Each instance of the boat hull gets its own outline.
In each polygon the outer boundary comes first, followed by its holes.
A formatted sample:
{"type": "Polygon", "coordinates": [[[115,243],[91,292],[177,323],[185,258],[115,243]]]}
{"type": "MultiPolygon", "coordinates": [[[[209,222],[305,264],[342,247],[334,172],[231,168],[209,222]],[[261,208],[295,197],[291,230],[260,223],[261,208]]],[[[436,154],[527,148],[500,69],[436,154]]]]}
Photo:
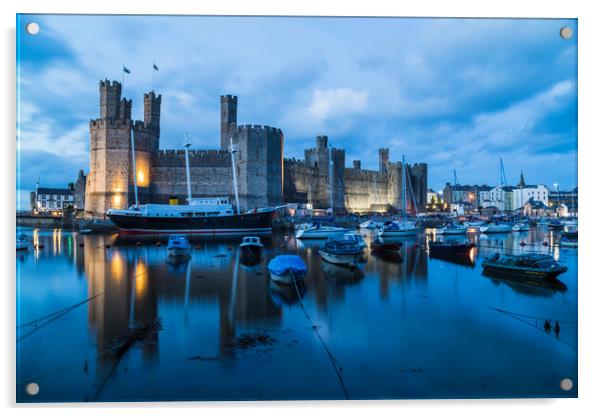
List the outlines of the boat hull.
{"type": "Polygon", "coordinates": [[[107,214],[111,221],[118,227],[121,234],[129,235],[138,234],[171,234],[220,235],[229,236],[253,234],[264,234],[272,232],[272,223],[273,211],[260,212],[235,215],[196,218],[192,217],[157,217],[116,214],[107,214]]]}
{"type": "Polygon", "coordinates": [[[329,263],[341,265],[349,265],[357,263],[361,257],[361,253],[351,254],[337,254],[329,253],[323,250],[320,250],[319,253],[321,255],[322,259],[329,263]]]}
{"type": "MultiPolygon", "coordinates": [[[[281,284],[292,285],[294,284],[293,275],[291,272],[287,272],[283,274],[278,274],[271,272],[270,271],[270,276],[272,280],[276,282],[281,284]]],[[[296,282],[301,282],[302,278],[297,277],[299,278],[296,278],[296,282]]]]}
{"type": "Polygon", "coordinates": [[[296,235],[296,239],[337,239],[342,237],[346,232],[350,231],[346,229],[338,231],[331,231],[309,230],[299,230],[296,235]]]}
{"type": "Polygon", "coordinates": [[[498,276],[510,279],[542,280],[550,280],[555,279],[562,273],[566,272],[566,268],[560,268],[556,270],[542,270],[540,271],[531,269],[515,267],[500,267],[499,265],[483,262],[482,265],[484,273],[494,276],[498,276]]]}
{"type": "Polygon", "coordinates": [[[167,248],[167,250],[168,256],[175,257],[184,257],[189,256],[191,252],[191,248],[188,248],[177,247],[173,248],[167,248]]]}
{"type": "Polygon", "coordinates": [[[416,229],[395,230],[388,230],[390,231],[384,230],[381,234],[381,236],[385,238],[388,237],[398,237],[413,236],[417,235],[420,230],[419,228],[414,228],[416,229]]]}

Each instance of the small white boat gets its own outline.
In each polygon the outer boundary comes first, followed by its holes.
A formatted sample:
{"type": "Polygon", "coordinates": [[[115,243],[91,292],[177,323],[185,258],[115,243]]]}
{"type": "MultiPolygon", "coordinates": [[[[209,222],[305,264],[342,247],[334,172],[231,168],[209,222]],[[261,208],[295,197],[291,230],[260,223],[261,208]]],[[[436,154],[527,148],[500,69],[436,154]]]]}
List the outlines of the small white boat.
{"type": "Polygon", "coordinates": [[[375,229],[379,227],[380,226],[378,222],[372,220],[368,220],[360,224],[359,227],[363,229],[375,229]]]}
{"type": "Polygon", "coordinates": [[[318,252],[322,258],[322,259],[330,263],[342,265],[353,266],[358,262],[364,250],[353,240],[333,240],[326,243],[323,249],[318,252]]]}
{"type": "Polygon", "coordinates": [[[517,232],[526,232],[530,230],[529,224],[525,222],[520,222],[522,223],[517,223],[513,225],[512,230],[512,231],[517,232]]]}
{"type": "Polygon", "coordinates": [[[385,223],[383,229],[379,233],[380,236],[385,237],[415,236],[421,229],[421,228],[410,222],[402,222],[404,223],[396,222],[389,222],[385,223]]]}
{"type": "Polygon", "coordinates": [[[268,263],[268,269],[272,280],[278,283],[285,284],[295,284],[302,281],[307,272],[307,267],[301,258],[296,255],[278,255],[268,263]]]}
{"type": "Polygon", "coordinates": [[[461,235],[466,233],[468,229],[468,226],[463,224],[449,224],[445,226],[436,230],[436,234],[445,235],[461,235]]]}
{"type": "Polygon", "coordinates": [[[498,223],[491,223],[484,226],[480,227],[480,231],[483,233],[507,233],[512,231],[512,226],[508,224],[498,223]]]}
{"type": "Polygon", "coordinates": [[[349,232],[349,230],[345,228],[332,226],[322,225],[317,225],[307,229],[301,229],[297,231],[296,235],[295,235],[297,239],[335,239],[340,238],[347,232],[349,232]]]}
{"type": "Polygon", "coordinates": [[[190,255],[191,250],[191,246],[187,238],[183,235],[178,234],[174,234],[169,236],[169,240],[167,246],[167,252],[168,256],[173,257],[184,257],[190,255]]]}
{"type": "Polygon", "coordinates": [[[345,233],[343,237],[344,240],[352,241],[358,244],[360,248],[364,248],[368,246],[367,245],[362,235],[356,232],[348,232],[350,233],[345,233]]]}
{"type": "Polygon", "coordinates": [[[28,237],[24,234],[20,234],[16,240],[16,249],[17,251],[21,251],[28,250],[30,245],[28,237]]]}
{"type": "Polygon", "coordinates": [[[261,251],[263,246],[261,242],[259,237],[255,236],[247,236],[243,238],[241,243],[239,246],[245,253],[253,255],[257,257],[261,255],[261,251]]]}

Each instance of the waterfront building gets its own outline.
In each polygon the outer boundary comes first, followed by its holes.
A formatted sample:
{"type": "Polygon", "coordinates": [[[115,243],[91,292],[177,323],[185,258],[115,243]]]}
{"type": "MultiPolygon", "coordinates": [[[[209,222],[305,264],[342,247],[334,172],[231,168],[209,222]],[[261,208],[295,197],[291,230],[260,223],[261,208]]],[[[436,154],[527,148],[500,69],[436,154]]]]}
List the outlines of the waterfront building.
{"type": "Polygon", "coordinates": [[[546,206],[548,206],[549,189],[544,185],[527,185],[524,179],[523,173],[521,172],[519,183],[516,187],[512,187],[512,200],[510,209],[515,210],[522,209],[527,201],[531,199],[535,201],[541,201],[546,206]]]}
{"type": "Polygon", "coordinates": [[[30,193],[31,207],[31,211],[38,212],[48,213],[61,211],[66,208],[73,206],[74,199],[72,190],[65,188],[49,188],[36,186],[36,191],[30,193]]]}

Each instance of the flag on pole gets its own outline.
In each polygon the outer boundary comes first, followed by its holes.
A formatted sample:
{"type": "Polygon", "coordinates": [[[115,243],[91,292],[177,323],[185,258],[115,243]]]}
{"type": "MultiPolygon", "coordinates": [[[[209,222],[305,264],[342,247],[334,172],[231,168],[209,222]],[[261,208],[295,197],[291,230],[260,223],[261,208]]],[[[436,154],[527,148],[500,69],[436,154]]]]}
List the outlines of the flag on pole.
{"type": "Polygon", "coordinates": [[[124,65],[123,66],[123,72],[129,74],[131,73],[129,69],[124,65]]]}
{"type": "Polygon", "coordinates": [[[153,69],[156,71],[160,70],[159,69],[155,63],[153,63],[153,69]]]}

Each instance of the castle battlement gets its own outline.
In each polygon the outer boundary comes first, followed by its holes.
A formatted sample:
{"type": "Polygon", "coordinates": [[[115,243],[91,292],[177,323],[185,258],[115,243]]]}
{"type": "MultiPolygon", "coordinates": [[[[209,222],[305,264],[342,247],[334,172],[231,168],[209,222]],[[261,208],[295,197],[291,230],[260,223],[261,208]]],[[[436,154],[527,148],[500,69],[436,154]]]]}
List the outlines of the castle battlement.
{"type": "Polygon", "coordinates": [[[116,128],[131,127],[132,123],[132,119],[125,120],[113,119],[107,118],[109,119],[98,118],[100,119],[90,119],[90,128],[95,129],[108,128],[106,127],[116,128]]]}
{"type": "Polygon", "coordinates": [[[282,134],[282,129],[274,127],[265,125],[255,125],[247,124],[243,125],[236,126],[236,132],[239,133],[249,133],[249,132],[260,135],[264,134],[269,135],[273,135],[282,134]]]}
{"type": "Polygon", "coordinates": [[[120,82],[114,80],[112,81],[105,79],[104,81],[102,80],[99,81],[99,86],[102,87],[110,87],[117,88],[117,87],[121,88],[121,86],[122,86],[120,82]]]}

